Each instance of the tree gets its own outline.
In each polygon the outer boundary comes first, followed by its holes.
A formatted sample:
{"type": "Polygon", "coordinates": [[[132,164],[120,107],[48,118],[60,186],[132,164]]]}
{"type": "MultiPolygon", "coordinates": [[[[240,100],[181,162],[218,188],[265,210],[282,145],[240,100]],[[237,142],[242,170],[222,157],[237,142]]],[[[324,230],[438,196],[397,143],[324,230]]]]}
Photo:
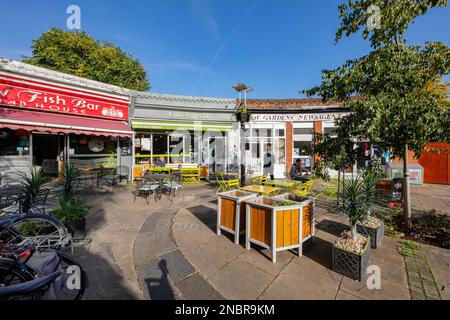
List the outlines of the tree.
{"type": "Polygon", "coordinates": [[[23,62],[34,65],[90,79],[131,89],[145,91],[149,89],[149,83],[146,72],[140,63],[115,45],[104,41],[96,41],[90,36],[84,32],[70,32],[57,29],[52,29],[44,33],[37,39],[33,41],[32,50],[32,57],[23,57],[23,62]]]}
{"type": "Polygon", "coordinates": [[[431,89],[433,84],[450,72],[450,49],[442,42],[428,42],[424,45],[416,46],[407,46],[404,33],[415,18],[426,13],[432,7],[447,5],[447,0],[400,0],[396,1],[386,0],[358,0],[339,6],[341,22],[336,34],[336,43],[343,35],[348,36],[361,30],[364,39],[369,38],[373,51],[367,55],[357,59],[351,60],[334,70],[324,70],[322,84],[309,90],[303,91],[310,95],[319,95],[325,100],[341,100],[353,114],[337,124],[345,126],[352,136],[373,141],[385,149],[389,149],[404,162],[404,219],[407,227],[411,227],[411,210],[410,205],[408,149],[418,158],[429,141],[449,141],[449,109],[442,104],[443,94],[437,90],[431,89]],[[381,18],[379,28],[371,30],[365,23],[372,13],[366,9],[374,5],[378,7],[381,18]]]}

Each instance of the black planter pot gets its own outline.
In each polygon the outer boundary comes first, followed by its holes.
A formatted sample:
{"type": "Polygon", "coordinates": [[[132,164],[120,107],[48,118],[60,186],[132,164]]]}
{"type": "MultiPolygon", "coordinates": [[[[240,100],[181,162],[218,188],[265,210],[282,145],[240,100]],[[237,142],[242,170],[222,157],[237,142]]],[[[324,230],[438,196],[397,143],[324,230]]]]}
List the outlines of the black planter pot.
{"type": "Polygon", "coordinates": [[[368,242],[365,249],[364,254],[360,255],[340,249],[334,246],[332,255],[333,270],[336,272],[356,280],[361,281],[367,269],[369,261],[371,249],[368,242]]]}
{"type": "Polygon", "coordinates": [[[371,247],[372,249],[376,249],[381,246],[382,241],[384,234],[384,223],[382,223],[380,227],[376,228],[377,229],[367,227],[360,224],[357,224],[357,232],[370,237],[371,247]]]}
{"type": "Polygon", "coordinates": [[[236,114],[236,120],[239,122],[248,122],[250,118],[250,114],[246,112],[244,113],[240,113],[240,112],[236,114]]]}
{"type": "Polygon", "coordinates": [[[73,221],[64,222],[64,224],[69,231],[72,235],[74,239],[84,239],[86,236],[86,218],[81,218],[81,219],[73,221]]]}

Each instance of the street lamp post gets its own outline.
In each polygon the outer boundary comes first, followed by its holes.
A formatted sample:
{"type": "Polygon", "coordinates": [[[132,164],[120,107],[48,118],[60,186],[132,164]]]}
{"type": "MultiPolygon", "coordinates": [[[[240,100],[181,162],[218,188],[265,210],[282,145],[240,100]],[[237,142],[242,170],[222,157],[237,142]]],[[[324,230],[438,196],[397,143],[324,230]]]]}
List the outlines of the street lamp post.
{"type": "Polygon", "coordinates": [[[245,180],[246,174],[245,170],[246,166],[245,160],[245,131],[246,131],[245,127],[245,123],[247,120],[245,115],[247,114],[247,93],[253,92],[253,89],[249,87],[242,83],[237,83],[232,86],[239,94],[239,105],[238,109],[239,109],[240,116],[239,120],[241,125],[240,138],[240,148],[241,152],[240,167],[240,175],[241,185],[245,184],[245,180]],[[242,101],[242,92],[244,92],[244,101],[242,101]],[[242,112],[243,109],[246,112],[242,112]]]}

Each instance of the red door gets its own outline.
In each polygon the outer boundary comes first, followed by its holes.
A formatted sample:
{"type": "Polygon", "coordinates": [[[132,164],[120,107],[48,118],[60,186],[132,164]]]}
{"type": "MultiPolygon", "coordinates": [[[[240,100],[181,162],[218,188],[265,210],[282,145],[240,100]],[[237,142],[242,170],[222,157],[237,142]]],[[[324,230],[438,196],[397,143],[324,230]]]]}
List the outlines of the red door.
{"type": "Polygon", "coordinates": [[[424,151],[419,159],[419,164],[424,167],[424,183],[445,184],[450,184],[450,155],[445,151],[450,148],[450,144],[444,143],[438,143],[434,142],[432,143],[428,143],[428,148],[438,148],[442,150],[440,153],[431,151],[424,151]]]}

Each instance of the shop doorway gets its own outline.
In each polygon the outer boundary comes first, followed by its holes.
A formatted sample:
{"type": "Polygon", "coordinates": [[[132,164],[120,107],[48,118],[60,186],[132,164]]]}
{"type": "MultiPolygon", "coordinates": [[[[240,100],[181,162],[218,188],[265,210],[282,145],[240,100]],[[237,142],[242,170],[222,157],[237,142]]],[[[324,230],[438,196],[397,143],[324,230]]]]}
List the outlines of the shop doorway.
{"type": "Polygon", "coordinates": [[[217,136],[212,137],[207,133],[203,143],[202,149],[203,151],[203,156],[202,163],[208,164],[208,169],[210,173],[225,172],[227,155],[226,154],[226,138],[220,134],[215,135],[217,136]]]}
{"type": "Polygon", "coordinates": [[[52,176],[57,176],[58,172],[58,164],[59,156],[61,155],[64,148],[64,135],[46,134],[40,134],[33,133],[33,165],[35,166],[42,167],[46,174],[52,176]]]}

